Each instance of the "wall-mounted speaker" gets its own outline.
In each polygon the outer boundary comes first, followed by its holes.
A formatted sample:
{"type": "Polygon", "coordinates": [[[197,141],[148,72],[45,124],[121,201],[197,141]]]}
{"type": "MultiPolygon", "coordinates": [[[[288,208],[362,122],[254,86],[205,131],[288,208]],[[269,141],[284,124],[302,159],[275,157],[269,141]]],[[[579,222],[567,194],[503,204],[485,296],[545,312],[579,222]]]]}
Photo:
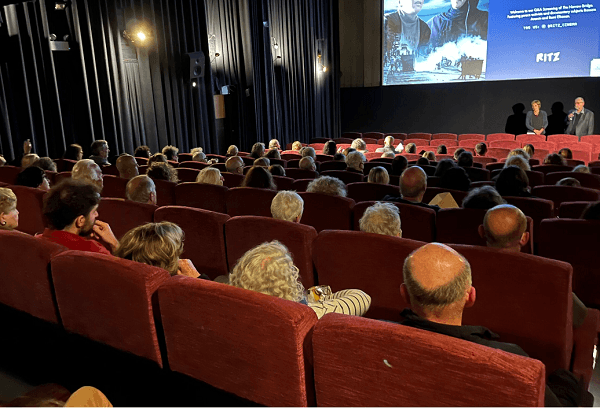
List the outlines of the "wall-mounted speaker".
{"type": "Polygon", "coordinates": [[[191,80],[195,78],[199,78],[204,77],[205,71],[205,57],[202,51],[187,53],[186,55],[186,59],[189,64],[188,80],[191,80]]]}

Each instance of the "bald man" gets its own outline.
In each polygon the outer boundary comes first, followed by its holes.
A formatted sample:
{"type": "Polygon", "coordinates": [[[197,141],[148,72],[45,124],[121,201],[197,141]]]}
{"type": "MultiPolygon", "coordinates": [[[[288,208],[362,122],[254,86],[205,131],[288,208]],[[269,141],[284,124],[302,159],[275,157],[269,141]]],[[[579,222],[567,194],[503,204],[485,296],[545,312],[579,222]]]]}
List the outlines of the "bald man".
{"type": "Polygon", "coordinates": [[[228,173],[238,174],[242,175],[243,173],[244,163],[242,159],[238,156],[233,156],[229,158],[228,158],[226,162],[226,168],[228,173]]]}
{"type": "Polygon", "coordinates": [[[414,166],[406,169],[401,174],[399,183],[401,196],[386,195],[383,199],[385,201],[397,202],[401,203],[417,205],[435,210],[436,212],[441,208],[436,205],[431,205],[422,202],[423,197],[427,188],[427,176],[422,167],[414,166]]]}
{"type": "Polygon", "coordinates": [[[157,201],[156,189],[154,181],[148,175],[140,175],[132,178],[126,185],[126,196],[128,200],[145,204],[149,204],[156,205],[157,201]]]}
{"type": "Polygon", "coordinates": [[[122,154],[117,158],[116,165],[120,177],[129,180],[139,175],[138,166],[137,162],[134,157],[128,154],[122,154]]]}

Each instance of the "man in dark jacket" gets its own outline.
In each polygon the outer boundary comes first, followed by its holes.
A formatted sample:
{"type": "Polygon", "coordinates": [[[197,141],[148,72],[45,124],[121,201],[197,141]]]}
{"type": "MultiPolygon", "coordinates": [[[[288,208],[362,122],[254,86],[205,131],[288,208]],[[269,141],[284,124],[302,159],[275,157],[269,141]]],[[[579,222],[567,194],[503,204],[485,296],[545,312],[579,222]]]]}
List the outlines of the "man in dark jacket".
{"type": "Polygon", "coordinates": [[[420,47],[428,44],[431,31],[427,24],[417,16],[423,6],[423,0],[399,0],[398,10],[392,13],[386,14],[384,18],[384,57],[388,58],[396,55],[401,51],[402,45],[406,45],[407,49],[413,53],[420,47]]]}
{"type": "Polygon", "coordinates": [[[451,6],[449,10],[434,17],[427,22],[431,30],[430,44],[435,48],[443,45],[448,42],[453,42],[457,40],[462,36],[477,36],[487,41],[488,17],[488,12],[477,9],[478,0],[451,0],[451,6]]]}

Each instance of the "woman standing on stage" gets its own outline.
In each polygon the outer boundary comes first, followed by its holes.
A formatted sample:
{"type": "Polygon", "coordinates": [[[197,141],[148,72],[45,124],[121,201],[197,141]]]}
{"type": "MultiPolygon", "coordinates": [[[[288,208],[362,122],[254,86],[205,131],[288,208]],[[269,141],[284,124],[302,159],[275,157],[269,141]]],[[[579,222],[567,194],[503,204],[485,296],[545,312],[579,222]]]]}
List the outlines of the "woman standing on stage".
{"type": "Polygon", "coordinates": [[[527,113],[526,120],[526,126],[530,132],[539,135],[545,135],[545,130],[548,126],[548,122],[547,115],[545,111],[540,110],[541,106],[541,102],[539,100],[535,100],[531,102],[532,110],[527,113]]]}

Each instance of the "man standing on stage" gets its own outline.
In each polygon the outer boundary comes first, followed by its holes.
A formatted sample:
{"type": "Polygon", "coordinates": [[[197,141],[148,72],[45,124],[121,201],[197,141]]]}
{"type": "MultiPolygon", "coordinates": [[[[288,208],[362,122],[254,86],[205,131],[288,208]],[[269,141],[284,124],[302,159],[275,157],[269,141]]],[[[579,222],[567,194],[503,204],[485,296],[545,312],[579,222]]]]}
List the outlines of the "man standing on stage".
{"type": "Polygon", "coordinates": [[[590,135],[594,134],[594,113],[588,109],[584,109],[585,102],[582,97],[575,98],[575,109],[571,110],[567,116],[566,120],[567,122],[567,127],[566,134],[577,135],[581,141],[581,136],[590,135]]]}

